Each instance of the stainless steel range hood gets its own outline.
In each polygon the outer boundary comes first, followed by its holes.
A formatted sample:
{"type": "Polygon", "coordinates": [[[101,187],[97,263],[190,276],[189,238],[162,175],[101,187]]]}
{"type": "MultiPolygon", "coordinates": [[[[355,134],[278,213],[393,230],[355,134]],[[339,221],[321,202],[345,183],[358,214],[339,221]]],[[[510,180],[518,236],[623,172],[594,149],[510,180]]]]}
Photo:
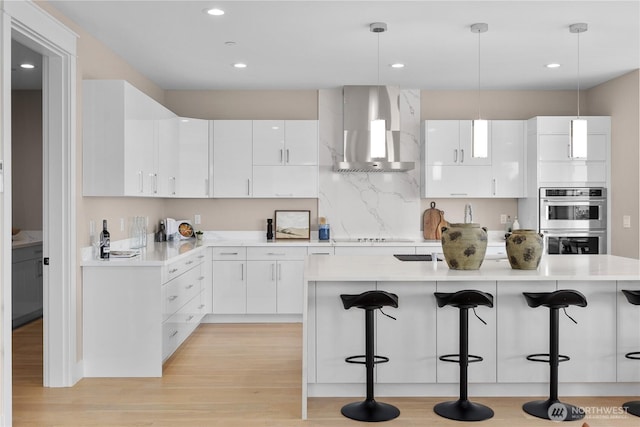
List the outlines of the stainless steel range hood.
{"type": "Polygon", "coordinates": [[[399,88],[394,86],[344,86],[343,91],[344,106],[343,121],[344,136],[343,147],[343,159],[334,164],[333,170],[337,172],[405,172],[415,168],[414,162],[400,162],[400,133],[399,88]],[[378,120],[384,120],[385,129],[383,138],[378,146],[371,142],[372,122],[378,120]]]}

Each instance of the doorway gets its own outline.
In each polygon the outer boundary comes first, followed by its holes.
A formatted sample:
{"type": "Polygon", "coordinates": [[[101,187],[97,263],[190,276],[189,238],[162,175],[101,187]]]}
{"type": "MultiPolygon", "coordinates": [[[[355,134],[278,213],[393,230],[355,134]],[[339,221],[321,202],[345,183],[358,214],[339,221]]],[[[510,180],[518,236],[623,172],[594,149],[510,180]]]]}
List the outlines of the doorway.
{"type": "MultiPolygon", "coordinates": [[[[43,263],[48,265],[43,266],[43,315],[44,321],[43,346],[43,385],[49,387],[72,386],[82,375],[76,347],[77,333],[76,275],[76,155],[75,139],[76,131],[76,35],[34,3],[29,1],[1,2],[0,38],[1,56],[0,93],[3,97],[0,112],[0,174],[0,213],[0,289],[3,306],[0,339],[2,354],[11,355],[11,261],[12,257],[9,231],[12,222],[11,107],[11,44],[13,40],[42,55],[43,159],[43,263]]],[[[2,357],[0,369],[1,388],[0,393],[0,425],[10,425],[12,420],[12,396],[11,357],[2,357]]]]}

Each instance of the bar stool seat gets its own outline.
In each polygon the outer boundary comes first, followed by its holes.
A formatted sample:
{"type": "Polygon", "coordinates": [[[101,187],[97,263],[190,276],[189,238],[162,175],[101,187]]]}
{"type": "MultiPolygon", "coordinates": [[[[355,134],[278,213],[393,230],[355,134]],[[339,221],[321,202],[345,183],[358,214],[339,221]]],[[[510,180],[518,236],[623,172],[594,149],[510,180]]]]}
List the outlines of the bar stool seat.
{"type": "MultiPolygon", "coordinates": [[[[375,364],[389,362],[389,357],[374,355],[375,348],[374,341],[375,334],[374,329],[374,311],[383,307],[398,308],[398,298],[396,294],[378,290],[364,292],[360,294],[340,294],[344,309],[348,310],[353,307],[365,310],[365,354],[347,357],[344,361],[348,363],[364,364],[366,368],[366,382],[367,392],[366,399],[361,402],[350,403],[342,407],[341,412],[345,417],[359,421],[372,422],[387,421],[398,417],[400,413],[399,409],[392,405],[376,401],[374,397],[374,378],[373,374],[375,364]]],[[[388,317],[394,317],[384,314],[388,317]]]]}
{"type": "MultiPolygon", "coordinates": [[[[640,290],[622,290],[622,292],[625,296],[628,302],[633,305],[640,305],[640,290]]],[[[640,417],[640,401],[629,401],[622,405],[628,413],[640,417]]],[[[640,351],[633,351],[635,352],[630,352],[624,355],[627,359],[640,360],[640,351]]]]}
{"type": "MultiPolygon", "coordinates": [[[[559,363],[571,360],[568,356],[559,354],[559,310],[570,306],[587,307],[587,300],[583,294],[574,290],[559,290],[552,292],[542,292],[538,293],[528,292],[523,293],[528,306],[533,308],[546,307],[550,309],[550,336],[549,353],[540,353],[528,355],[526,359],[531,361],[549,363],[550,367],[550,394],[549,399],[529,402],[523,405],[523,410],[529,414],[539,418],[557,421],[570,421],[584,418],[584,411],[572,405],[561,402],[558,398],[558,371],[559,363]]],[[[576,321],[567,315],[571,320],[576,321]]]]}
{"type": "Polygon", "coordinates": [[[493,307],[493,298],[491,294],[475,290],[464,290],[451,293],[436,292],[435,295],[438,307],[451,306],[459,309],[459,354],[447,354],[439,357],[440,361],[458,363],[460,367],[460,392],[459,399],[455,401],[442,402],[434,406],[434,412],[445,418],[461,421],[481,421],[493,417],[494,413],[492,409],[484,405],[477,403],[468,400],[468,363],[483,361],[482,357],[469,354],[468,345],[468,310],[480,306],[493,307]]]}

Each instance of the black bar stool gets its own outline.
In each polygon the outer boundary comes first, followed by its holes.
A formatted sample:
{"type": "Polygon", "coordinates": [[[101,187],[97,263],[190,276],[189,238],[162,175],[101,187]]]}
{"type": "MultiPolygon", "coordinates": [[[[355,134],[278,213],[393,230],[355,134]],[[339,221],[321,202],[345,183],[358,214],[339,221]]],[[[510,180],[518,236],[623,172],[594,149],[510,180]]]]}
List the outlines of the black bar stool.
{"type": "Polygon", "coordinates": [[[559,309],[563,309],[567,315],[574,323],[578,323],[566,313],[566,307],[571,306],[587,307],[587,301],[584,295],[574,290],[558,290],[553,292],[532,293],[524,292],[523,294],[529,307],[536,308],[542,306],[549,308],[550,314],[550,330],[549,353],[534,354],[527,356],[527,360],[537,362],[550,363],[550,394],[549,399],[529,402],[523,405],[523,410],[529,414],[536,417],[556,421],[570,421],[582,419],[585,411],[575,406],[561,402],[558,398],[558,373],[559,363],[571,360],[568,356],[559,354],[559,309]]]}
{"type": "MultiPolygon", "coordinates": [[[[622,290],[629,303],[635,305],[640,305],[640,290],[622,290]]],[[[628,413],[640,417],[640,401],[629,401],[622,405],[628,413]]],[[[640,351],[636,351],[625,354],[625,358],[636,360],[640,360],[640,351]]]]}
{"type": "MultiPolygon", "coordinates": [[[[434,408],[434,412],[443,417],[454,420],[463,421],[482,421],[493,417],[494,413],[492,409],[484,405],[468,401],[468,363],[483,361],[482,357],[469,354],[468,337],[468,311],[471,307],[474,311],[477,306],[493,307],[493,298],[491,294],[475,290],[463,290],[453,293],[447,293],[435,292],[438,307],[450,306],[457,307],[459,311],[459,354],[449,354],[438,357],[442,361],[458,363],[460,368],[460,395],[458,400],[439,403],[434,408]]],[[[481,321],[486,324],[483,320],[476,315],[481,321]]]]}
{"type": "Polygon", "coordinates": [[[354,295],[340,294],[345,310],[354,307],[365,309],[365,355],[350,356],[344,360],[348,363],[364,364],[366,368],[366,400],[348,404],[342,407],[341,412],[344,416],[356,420],[370,422],[386,421],[398,417],[400,413],[399,409],[392,405],[375,401],[374,396],[374,364],[389,362],[389,357],[375,355],[374,342],[375,337],[374,326],[374,312],[377,308],[388,317],[394,318],[382,312],[381,308],[385,306],[398,307],[398,296],[388,292],[375,290],[354,295]]]}

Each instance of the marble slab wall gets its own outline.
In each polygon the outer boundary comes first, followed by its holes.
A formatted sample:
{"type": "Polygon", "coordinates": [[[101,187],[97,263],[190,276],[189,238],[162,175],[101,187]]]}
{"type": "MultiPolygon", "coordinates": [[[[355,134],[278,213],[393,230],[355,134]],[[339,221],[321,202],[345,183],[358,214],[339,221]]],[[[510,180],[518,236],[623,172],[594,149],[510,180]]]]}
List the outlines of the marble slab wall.
{"type": "Polygon", "coordinates": [[[415,169],[408,172],[385,173],[343,172],[333,172],[332,168],[336,159],[341,160],[343,151],[343,97],[341,89],[319,90],[319,124],[320,158],[318,216],[325,216],[331,227],[331,237],[341,239],[366,237],[383,238],[417,238],[420,233],[420,90],[401,90],[400,112],[401,124],[400,161],[415,161],[415,169]]]}

